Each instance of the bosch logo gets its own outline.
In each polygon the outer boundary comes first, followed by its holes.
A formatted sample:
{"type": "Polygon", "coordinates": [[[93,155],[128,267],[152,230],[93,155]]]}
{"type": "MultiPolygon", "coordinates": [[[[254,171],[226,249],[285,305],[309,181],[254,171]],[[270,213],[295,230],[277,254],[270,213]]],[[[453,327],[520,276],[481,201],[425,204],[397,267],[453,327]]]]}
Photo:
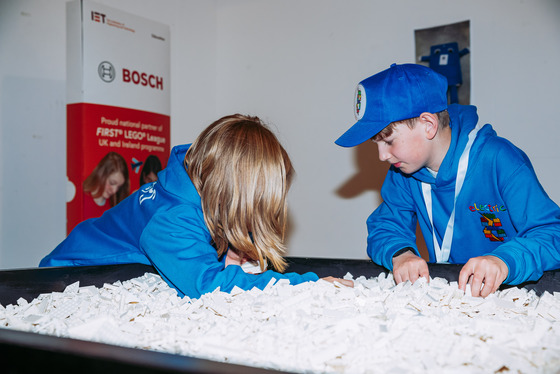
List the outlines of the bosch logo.
{"type": "Polygon", "coordinates": [[[134,71],[135,70],[122,69],[123,77],[123,82],[128,83],[132,83],[138,85],[147,86],[156,89],[163,90],[163,77],[155,76],[155,75],[142,72],[134,71]]]}
{"type": "Polygon", "coordinates": [[[116,71],[114,67],[110,62],[104,61],[99,64],[98,69],[98,74],[101,79],[105,82],[109,83],[111,82],[115,79],[116,75],[116,71]]]}

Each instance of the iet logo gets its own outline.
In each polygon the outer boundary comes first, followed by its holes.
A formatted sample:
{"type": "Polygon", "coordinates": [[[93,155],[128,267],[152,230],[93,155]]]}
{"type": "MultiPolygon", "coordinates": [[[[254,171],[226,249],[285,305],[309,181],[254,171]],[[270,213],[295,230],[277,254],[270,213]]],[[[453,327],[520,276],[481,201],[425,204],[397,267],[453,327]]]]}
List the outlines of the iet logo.
{"type": "Polygon", "coordinates": [[[96,22],[103,23],[105,23],[105,19],[106,15],[104,14],[93,11],[91,13],[91,19],[96,22]]]}

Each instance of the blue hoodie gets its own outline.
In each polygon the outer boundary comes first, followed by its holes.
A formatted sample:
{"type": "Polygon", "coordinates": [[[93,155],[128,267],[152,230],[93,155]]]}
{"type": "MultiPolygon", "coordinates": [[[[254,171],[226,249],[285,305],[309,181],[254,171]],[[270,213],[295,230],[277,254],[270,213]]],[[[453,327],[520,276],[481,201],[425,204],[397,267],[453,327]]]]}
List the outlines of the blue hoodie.
{"type": "Polygon", "coordinates": [[[272,278],[289,280],[291,284],[317,280],[318,276],[313,273],[300,274],[292,273],[281,274],[270,270],[260,274],[249,274],[244,272],[240,266],[225,266],[225,256],[219,259],[216,249],[211,245],[212,239],[204,221],[200,197],[182,164],[189,145],[181,145],[173,148],[166,168],[158,174],[158,181],[143,186],[137,191],[98,218],[89,219],[76,226],[65,240],[40,262],[40,266],[74,266],[137,263],[153,265],[170,286],[176,289],[181,296],[198,297],[219,287],[222,291],[230,292],[235,285],[245,290],[255,287],[263,289],[272,278]]]}
{"type": "MultiPolygon", "coordinates": [[[[487,124],[480,129],[470,152],[468,168],[462,188],[456,202],[454,226],[449,263],[465,264],[470,258],[485,255],[495,255],[507,264],[509,272],[504,283],[513,284],[538,280],[546,270],[560,269],[560,208],[548,196],[540,184],[526,154],[504,138],[498,137],[491,125],[487,124]]],[[[459,159],[466,145],[469,132],[476,126],[478,119],[475,106],[454,105],[449,106],[452,136],[450,146],[435,178],[427,169],[423,168],[412,174],[401,173],[397,168],[391,167],[382,186],[381,195],[384,201],[368,218],[368,254],[374,262],[392,270],[392,257],[399,250],[410,246],[418,253],[415,237],[417,221],[426,240],[430,263],[436,260],[432,236],[432,227],[423,198],[422,181],[432,186],[432,206],[436,237],[440,246],[454,205],[456,179],[459,159]]]]}

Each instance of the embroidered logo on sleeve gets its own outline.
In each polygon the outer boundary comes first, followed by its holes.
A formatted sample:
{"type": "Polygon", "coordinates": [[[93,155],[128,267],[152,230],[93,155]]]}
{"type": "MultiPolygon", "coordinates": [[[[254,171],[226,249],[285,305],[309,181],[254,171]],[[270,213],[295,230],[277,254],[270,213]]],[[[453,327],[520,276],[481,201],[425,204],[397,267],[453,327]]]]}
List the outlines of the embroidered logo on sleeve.
{"type": "Polygon", "coordinates": [[[141,205],[144,201],[149,200],[154,200],[156,196],[155,184],[158,182],[156,181],[146,185],[140,190],[139,197],[139,204],[141,205]]]}
{"type": "Polygon", "coordinates": [[[498,242],[503,242],[507,236],[505,231],[499,218],[496,218],[496,214],[486,213],[478,213],[481,214],[480,221],[483,227],[483,232],[486,238],[493,242],[500,241],[498,242]]]}

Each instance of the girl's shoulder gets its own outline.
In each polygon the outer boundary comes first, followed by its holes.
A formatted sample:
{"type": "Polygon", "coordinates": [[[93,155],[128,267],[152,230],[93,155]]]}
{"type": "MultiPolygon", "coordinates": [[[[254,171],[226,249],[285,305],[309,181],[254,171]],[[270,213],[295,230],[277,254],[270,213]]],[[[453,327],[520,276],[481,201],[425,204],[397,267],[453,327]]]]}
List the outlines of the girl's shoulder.
{"type": "Polygon", "coordinates": [[[196,224],[199,225],[205,225],[203,209],[198,205],[187,201],[179,204],[175,204],[163,206],[154,213],[153,217],[169,222],[196,224]]]}
{"type": "Polygon", "coordinates": [[[203,212],[200,206],[188,202],[180,204],[162,207],[153,214],[146,226],[142,235],[143,236],[155,234],[159,237],[168,235],[170,240],[174,237],[182,237],[199,238],[196,240],[210,241],[210,234],[205,222],[203,212]]]}

